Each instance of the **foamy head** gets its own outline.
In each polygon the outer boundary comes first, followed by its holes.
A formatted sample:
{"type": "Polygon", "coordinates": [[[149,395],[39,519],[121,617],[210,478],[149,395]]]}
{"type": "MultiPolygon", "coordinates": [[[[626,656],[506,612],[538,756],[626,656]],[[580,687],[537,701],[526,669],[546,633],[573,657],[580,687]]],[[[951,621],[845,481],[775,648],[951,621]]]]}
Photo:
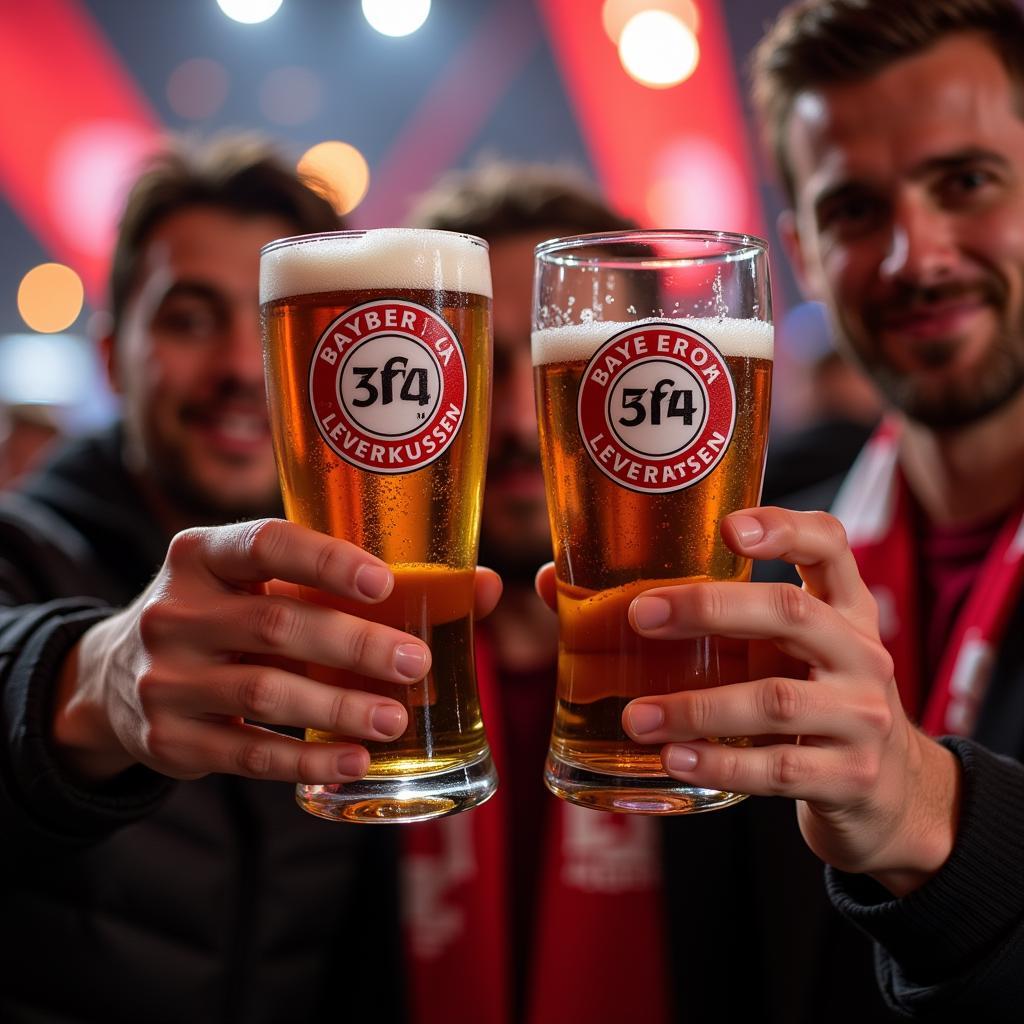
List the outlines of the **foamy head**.
{"type": "Polygon", "coordinates": [[[266,303],[285,297],[334,291],[390,288],[455,291],[492,297],[487,244],[471,236],[435,230],[395,228],[355,232],[340,232],[306,236],[269,243],[261,253],[260,278],[260,303],[266,303]]]}
{"type": "Polygon", "coordinates": [[[535,366],[558,362],[588,361],[600,346],[615,334],[629,329],[658,324],[671,323],[690,328],[705,337],[725,356],[773,360],[773,325],[761,320],[708,317],[680,319],[666,318],[628,322],[595,322],[548,328],[534,331],[532,335],[532,359],[535,366]]]}

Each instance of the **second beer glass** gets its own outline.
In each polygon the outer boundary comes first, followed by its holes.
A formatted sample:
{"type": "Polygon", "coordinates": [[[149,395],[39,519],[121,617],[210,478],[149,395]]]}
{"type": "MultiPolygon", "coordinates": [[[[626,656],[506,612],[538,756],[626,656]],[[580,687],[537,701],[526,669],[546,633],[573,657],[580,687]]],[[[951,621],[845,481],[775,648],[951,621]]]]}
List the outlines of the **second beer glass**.
{"type": "MultiPolygon", "coordinates": [[[[324,817],[369,822],[420,820],[473,807],[493,794],[497,781],[480,714],[473,660],[472,616],[475,568],[489,417],[491,344],[491,285],[486,242],[445,232],[386,229],[342,232],[278,240],[262,250],[260,292],[271,421],[286,512],[289,520],[355,543],[389,563],[396,579],[393,593],[380,605],[347,602],[301,587],[300,596],[413,633],[428,643],[434,659],[427,678],[410,686],[384,683],[316,665],[306,666],[311,677],[340,686],[377,692],[402,702],[408,710],[408,730],[393,743],[366,743],[372,759],[366,779],[343,785],[298,785],[296,798],[307,811],[324,817]]],[[[310,741],[339,738],[307,730],[310,741]]]]}
{"type": "MultiPolygon", "coordinates": [[[[685,642],[642,638],[630,628],[626,613],[635,596],[654,587],[710,580],[749,580],[751,563],[734,555],[722,541],[718,527],[725,514],[758,503],[765,453],[774,343],[765,244],[753,237],[715,232],[661,231],[557,239],[537,247],[533,353],[542,452],[555,556],[560,640],[556,712],[545,777],[549,789],[566,800],[605,810],[647,813],[680,813],[721,808],[742,799],[742,794],[689,787],[664,773],[658,746],[632,743],[621,726],[622,709],[636,697],[710,686],[745,678],[745,664],[737,665],[713,637],[685,642]]],[[[745,737],[717,737],[719,742],[746,744],[745,737]]]]}

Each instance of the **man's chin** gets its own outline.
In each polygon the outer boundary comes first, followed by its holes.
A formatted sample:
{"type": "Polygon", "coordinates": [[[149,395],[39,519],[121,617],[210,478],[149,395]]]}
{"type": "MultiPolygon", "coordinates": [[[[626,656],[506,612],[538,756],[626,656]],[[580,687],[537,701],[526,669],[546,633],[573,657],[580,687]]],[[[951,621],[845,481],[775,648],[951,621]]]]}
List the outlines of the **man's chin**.
{"type": "Polygon", "coordinates": [[[205,485],[200,481],[180,477],[173,479],[166,479],[161,482],[163,494],[181,518],[196,525],[213,525],[269,517],[283,517],[284,510],[276,484],[271,490],[265,487],[233,488],[205,485]]]}

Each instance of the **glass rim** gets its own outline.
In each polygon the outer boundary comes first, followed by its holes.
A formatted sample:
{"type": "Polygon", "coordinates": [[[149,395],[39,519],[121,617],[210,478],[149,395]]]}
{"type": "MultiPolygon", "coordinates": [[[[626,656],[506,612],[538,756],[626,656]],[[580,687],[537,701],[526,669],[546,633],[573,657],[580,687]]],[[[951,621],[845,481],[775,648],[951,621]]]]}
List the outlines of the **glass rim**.
{"type": "Polygon", "coordinates": [[[552,238],[538,244],[534,249],[535,260],[552,264],[579,265],[594,263],[605,265],[616,263],[641,268],[645,263],[652,267],[714,261],[735,262],[759,253],[767,255],[769,242],[762,237],[747,233],[705,229],[641,229],[588,233],[552,238]],[[734,248],[718,253],[695,252],[691,255],[655,254],[636,254],[605,252],[588,255],[587,249],[602,247],[606,249],[625,243],[643,244],[657,241],[672,242],[686,241],[724,244],[734,248]]]}
{"type": "Polygon", "coordinates": [[[422,235],[428,243],[431,236],[441,236],[446,238],[459,237],[471,242],[489,252],[489,243],[482,237],[465,232],[428,228],[406,227],[380,227],[361,229],[343,229],[297,234],[274,239],[262,246],[260,250],[260,257],[278,249],[315,242],[321,240],[348,238],[361,238],[371,234],[385,235],[389,234],[409,236],[413,234],[422,235]]]}

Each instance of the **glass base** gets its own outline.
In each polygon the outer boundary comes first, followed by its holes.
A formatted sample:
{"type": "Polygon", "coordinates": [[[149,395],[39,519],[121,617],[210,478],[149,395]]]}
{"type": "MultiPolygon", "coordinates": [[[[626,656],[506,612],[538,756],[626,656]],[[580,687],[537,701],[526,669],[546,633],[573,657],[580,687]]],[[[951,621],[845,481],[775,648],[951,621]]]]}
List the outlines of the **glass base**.
{"type": "Polygon", "coordinates": [[[544,778],[547,788],[559,798],[592,809],[621,813],[672,815],[705,812],[729,807],[747,798],[747,794],[707,789],[689,786],[667,775],[624,776],[607,774],[583,768],[563,760],[553,753],[548,754],[544,778]]]}
{"type": "Polygon", "coordinates": [[[299,784],[296,788],[296,801],[307,812],[326,819],[375,824],[418,822],[463,811],[485,802],[496,792],[498,777],[489,750],[484,750],[475,761],[459,767],[425,775],[366,778],[350,783],[331,785],[299,784]]]}

